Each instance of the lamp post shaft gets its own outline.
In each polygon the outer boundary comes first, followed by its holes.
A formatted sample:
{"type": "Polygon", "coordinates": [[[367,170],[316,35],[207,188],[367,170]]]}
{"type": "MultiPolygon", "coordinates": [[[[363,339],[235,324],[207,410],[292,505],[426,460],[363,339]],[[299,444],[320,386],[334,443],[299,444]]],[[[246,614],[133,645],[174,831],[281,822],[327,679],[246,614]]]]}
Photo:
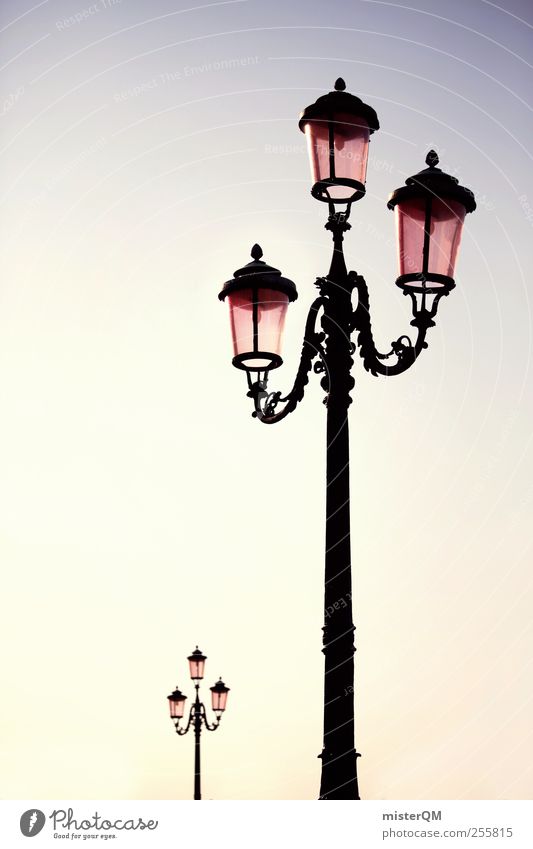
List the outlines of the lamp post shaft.
{"type": "Polygon", "coordinates": [[[330,218],[327,228],[333,230],[334,252],[327,283],[327,298],[322,325],[326,335],[326,373],[322,385],[328,390],[327,404],[326,539],[323,650],[325,657],[323,750],[320,799],[359,799],[357,776],[357,756],[354,743],[354,647],[353,635],[350,529],[349,445],[348,408],[351,402],[350,391],[355,383],[350,375],[353,349],[350,341],[351,299],[351,287],[342,251],[343,231],[349,227],[339,216],[330,218]]]}
{"type": "Polygon", "coordinates": [[[199,697],[197,688],[194,722],[195,744],[194,775],[194,800],[201,800],[201,782],[200,749],[200,742],[202,721],[199,697]]]}

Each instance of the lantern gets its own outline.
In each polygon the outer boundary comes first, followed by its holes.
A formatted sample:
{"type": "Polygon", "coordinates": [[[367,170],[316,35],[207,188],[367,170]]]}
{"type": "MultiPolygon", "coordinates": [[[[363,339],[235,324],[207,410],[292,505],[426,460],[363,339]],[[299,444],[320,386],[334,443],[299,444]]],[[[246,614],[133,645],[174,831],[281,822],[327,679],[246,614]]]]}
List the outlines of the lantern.
{"type": "Polygon", "coordinates": [[[447,293],[455,286],[454,271],[465,214],[475,210],[476,205],[473,193],[459,184],[457,179],[445,173],[438,167],[439,159],[435,151],[430,150],[426,158],[427,168],[406,180],[406,185],[394,191],[388,200],[388,208],[395,209],[397,229],[399,264],[399,276],[396,282],[405,291],[439,293],[447,293]]]}
{"type": "Polygon", "coordinates": [[[206,658],[196,645],[196,648],[188,658],[190,670],[190,675],[192,680],[197,681],[203,679],[204,673],[204,667],[206,658]]]}
{"type": "Polygon", "coordinates": [[[170,712],[170,718],[180,720],[184,714],[185,702],[187,697],[182,694],[180,690],[177,688],[168,697],[170,712]]]}
{"type": "Polygon", "coordinates": [[[370,134],[379,129],[379,123],[376,112],[359,98],[345,91],[346,83],[340,77],[335,84],[335,90],[320,98],[301,113],[299,127],[307,139],[313,180],[312,195],[317,199],[334,204],[350,203],[364,196],[370,134]]]}
{"type": "Polygon", "coordinates": [[[227,281],[219,295],[220,300],[228,299],[234,356],[232,363],[238,368],[250,371],[266,371],[280,366],[283,362],[280,355],[283,329],[288,304],[297,298],[296,287],[292,281],[282,276],[280,271],[266,264],[261,258],[263,254],[259,245],[254,245],[251,252],[252,262],[234,272],[233,280],[227,281]]]}
{"type": "Polygon", "coordinates": [[[227,697],[229,690],[221,679],[214,685],[210,688],[212,696],[212,710],[218,713],[222,713],[226,707],[227,697]]]}

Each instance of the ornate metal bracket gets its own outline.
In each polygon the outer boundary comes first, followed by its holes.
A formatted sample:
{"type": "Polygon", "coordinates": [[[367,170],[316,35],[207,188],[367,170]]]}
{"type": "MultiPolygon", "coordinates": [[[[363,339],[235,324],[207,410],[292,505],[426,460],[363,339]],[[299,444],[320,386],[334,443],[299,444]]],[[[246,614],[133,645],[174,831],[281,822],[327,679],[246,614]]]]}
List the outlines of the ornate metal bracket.
{"type": "Polygon", "coordinates": [[[180,727],[179,719],[175,720],[174,724],[176,732],[179,736],[183,736],[188,733],[193,723],[193,720],[195,716],[195,704],[193,703],[190,708],[188,721],[186,727],[180,727]]]}
{"type": "MultiPolygon", "coordinates": [[[[249,389],[247,396],[253,398],[255,410],[251,415],[266,424],[272,424],[281,420],[294,410],[304,396],[305,387],[309,381],[309,375],[314,359],[318,355],[323,362],[325,353],[322,344],[325,337],[324,333],[316,330],[318,312],[324,307],[324,298],[321,296],[314,301],[310,308],[305,327],[304,338],[300,362],[292,390],[283,398],[280,391],[268,392],[267,388],[268,372],[262,377],[253,383],[248,375],[249,389]],[[276,409],[279,403],[285,403],[284,408],[276,413],[276,409]]],[[[317,363],[315,367],[315,372],[324,371],[324,366],[317,363]]]]}
{"type": "Polygon", "coordinates": [[[209,731],[213,731],[217,730],[220,725],[221,721],[221,717],[219,715],[216,719],[211,725],[207,718],[204,704],[201,704],[202,712],[201,716],[206,729],[209,731]]]}
{"type": "Polygon", "coordinates": [[[435,325],[434,319],[440,298],[449,292],[445,290],[441,293],[421,293],[404,291],[412,300],[413,319],[411,323],[418,331],[414,345],[409,336],[403,335],[391,343],[391,350],[386,354],[380,353],[375,346],[371,325],[368,288],[365,279],[351,271],[349,275],[354,279],[354,286],[358,294],[358,303],[352,318],[352,329],[358,331],[357,342],[365,369],[376,376],[380,374],[389,376],[403,373],[413,364],[423,349],[427,348],[426,335],[428,329],[435,325]],[[394,356],[397,360],[389,365],[383,362],[394,356]],[[432,298],[433,302],[428,306],[428,298],[432,298]]]}
{"type": "Polygon", "coordinates": [[[314,365],[314,373],[323,373],[321,385],[327,394],[324,402],[328,404],[332,391],[347,408],[351,402],[350,392],[354,385],[351,371],[356,345],[351,339],[353,333],[357,331],[357,341],[364,368],[372,374],[390,376],[403,373],[411,367],[427,344],[425,340],[428,329],[433,326],[440,298],[449,293],[449,287],[443,286],[442,291],[433,289],[426,291],[418,285],[411,290],[406,285],[403,292],[411,297],[413,317],[411,323],[418,331],[414,342],[405,334],[391,343],[391,350],[384,354],[378,351],[374,342],[371,325],[368,288],[364,278],[355,272],[347,272],[342,249],[343,235],[350,227],[348,220],[350,210],[349,205],[345,212],[331,212],[326,227],[333,235],[334,248],[330,271],[327,277],[319,278],[315,281],[321,295],[311,305],[306,322],[301,358],[292,390],[282,398],[281,392],[267,390],[268,371],[258,372],[255,382],[247,371],[249,390],[247,394],[255,402],[252,416],[267,424],[277,423],[293,411],[302,399],[315,358],[320,357],[314,365]],[[353,309],[352,300],[353,290],[357,291],[357,307],[353,309]],[[318,314],[321,310],[322,331],[317,330],[318,314]],[[278,404],[284,404],[283,408],[277,412],[278,404]]]}
{"type": "Polygon", "coordinates": [[[201,701],[199,704],[195,702],[191,706],[189,713],[188,721],[186,726],[180,728],[179,719],[174,722],[176,733],[180,736],[185,736],[191,728],[198,719],[201,727],[202,723],[208,731],[215,731],[220,726],[221,718],[217,717],[215,723],[214,721],[211,725],[208,720],[204,704],[201,701]]]}

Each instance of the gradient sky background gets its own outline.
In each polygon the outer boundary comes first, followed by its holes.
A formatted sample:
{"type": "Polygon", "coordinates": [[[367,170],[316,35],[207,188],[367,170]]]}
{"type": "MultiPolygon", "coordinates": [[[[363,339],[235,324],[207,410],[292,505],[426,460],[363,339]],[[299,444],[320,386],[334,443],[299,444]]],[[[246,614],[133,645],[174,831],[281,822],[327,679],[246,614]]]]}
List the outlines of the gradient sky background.
{"type": "Polygon", "coordinates": [[[221,674],[232,690],[222,729],[204,739],[203,774],[206,799],[317,798],[321,743],[325,413],[318,379],[312,379],[302,407],[281,425],[267,429],[251,418],[244,377],[232,367],[227,308],[216,300],[219,289],[259,241],[268,260],[297,282],[300,294],[287,319],[283,365],[272,385],[291,388],[315,277],[329,269],[330,246],[322,205],[313,200],[299,112],[343,75],[349,89],[377,108],[382,128],[372,140],[365,199],[354,206],[346,260],[369,282],[375,340],[382,349],[409,327],[409,305],[397,289],[394,220],[386,205],[388,193],[421,168],[430,146],[438,150],[442,166],[475,192],[479,209],[466,220],[455,291],[442,302],[429,348],[409,373],[391,380],[372,378],[356,359],[351,426],[356,638],[357,741],[363,798],[529,798],[533,789],[531,511],[531,354],[533,9],[526,0],[508,2],[413,0],[413,6],[370,0],[311,2],[243,0],[207,4],[133,0],[85,2],[3,0],[1,14],[0,522],[2,683],[0,796],[11,798],[191,798],[193,741],[175,737],[165,698],[177,683],[190,696],[186,657],[197,642],[208,656],[206,688],[221,674]],[[86,19],[64,22],[86,9],[86,19]]]}

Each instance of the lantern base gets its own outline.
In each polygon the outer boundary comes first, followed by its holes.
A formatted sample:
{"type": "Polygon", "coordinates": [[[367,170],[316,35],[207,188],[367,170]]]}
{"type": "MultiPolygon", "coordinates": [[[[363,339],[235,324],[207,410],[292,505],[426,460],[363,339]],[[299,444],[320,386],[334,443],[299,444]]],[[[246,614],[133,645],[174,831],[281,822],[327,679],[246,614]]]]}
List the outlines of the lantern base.
{"type": "Polygon", "coordinates": [[[358,181],[345,178],[340,178],[335,177],[319,181],[314,184],[311,190],[312,196],[321,201],[335,204],[348,203],[354,202],[360,199],[365,195],[366,191],[364,184],[358,181]],[[338,188],[347,189],[342,197],[335,197],[330,194],[330,189],[338,188]],[[348,193],[349,188],[353,190],[351,194],[348,193]]]}
{"type": "Polygon", "coordinates": [[[454,279],[448,276],[432,273],[421,273],[412,273],[399,276],[395,282],[398,287],[404,290],[404,293],[413,292],[424,294],[435,293],[443,294],[447,295],[456,285],[454,279]]]}
{"type": "Polygon", "coordinates": [[[268,371],[277,368],[282,365],[282,359],[279,355],[269,352],[257,351],[238,354],[233,358],[232,363],[236,368],[247,371],[268,371]]]}

